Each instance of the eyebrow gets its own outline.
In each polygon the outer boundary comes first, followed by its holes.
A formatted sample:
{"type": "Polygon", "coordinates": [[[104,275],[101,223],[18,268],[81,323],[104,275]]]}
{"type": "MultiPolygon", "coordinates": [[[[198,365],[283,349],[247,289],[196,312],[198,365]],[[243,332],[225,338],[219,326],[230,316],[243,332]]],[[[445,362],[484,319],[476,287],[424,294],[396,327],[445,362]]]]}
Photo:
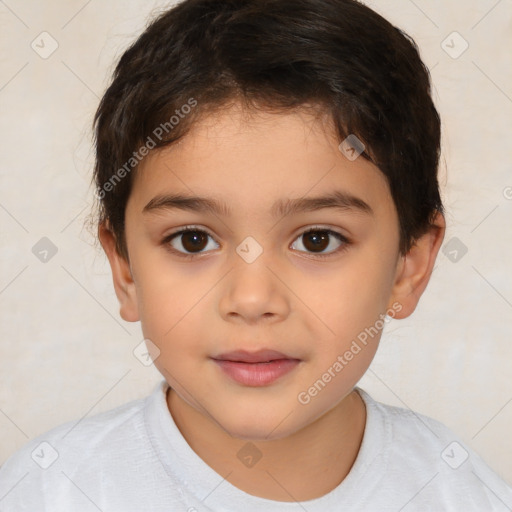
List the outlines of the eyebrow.
{"type": "MultiPolygon", "coordinates": [[[[308,197],[293,199],[279,199],[273,205],[270,212],[273,217],[283,217],[293,214],[313,211],[330,208],[347,212],[358,212],[370,215],[374,215],[373,209],[362,199],[343,191],[334,191],[326,195],[314,197],[308,197]]],[[[141,212],[146,213],[177,209],[181,210],[204,213],[213,213],[220,216],[230,217],[231,213],[230,209],[225,203],[214,198],[191,196],[180,194],[171,194],[169,195],[157,195],[147,203],[141,212]]]]}

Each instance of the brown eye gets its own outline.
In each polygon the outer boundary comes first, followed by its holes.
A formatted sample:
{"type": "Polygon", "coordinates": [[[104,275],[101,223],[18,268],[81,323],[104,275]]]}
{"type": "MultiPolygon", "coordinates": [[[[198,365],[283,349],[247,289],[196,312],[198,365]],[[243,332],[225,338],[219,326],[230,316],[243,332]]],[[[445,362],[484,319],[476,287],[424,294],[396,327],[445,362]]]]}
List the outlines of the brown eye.
{"type": "Polygon", "coordinates": [[[188,255],[201,254],[208,245],[208,239],[212,237],[206,232],[202,230],[192,229],[185,229],[173,234],[165,239],[163,243],[170,245],[172,249],[186,256],[188,255]]]}
{"type": "Polygon", "coordinates": [[[349,243],[345,237],[339,233],[328,229],[313,228],[301,234],[298,238],[305,250],[307,252],[321,256],[326,256],[337,252],[349,243]],[[332,249],[333,238],[335,239],[334,244],[334,249],[332,249]],[[332,248],[329,252],[324,252],[330,247],[332,248]],[[337,240],[338,245],[335,244],[337,240]]]}
{"type": "Polygon", "coordinates": [[[313,231],[302,235],[303,244],[306,249],[313,252],[321,252],[325,250],[329,245],[330,237],[328,233],[324,231],[313,231]]]}
{"type": "Polygon", "coordinates": [[[182,244],[185,250],[191,252],[203,250],[207,243],[208,235],[198,231],[190,231],[182,234],[182,244]]]}

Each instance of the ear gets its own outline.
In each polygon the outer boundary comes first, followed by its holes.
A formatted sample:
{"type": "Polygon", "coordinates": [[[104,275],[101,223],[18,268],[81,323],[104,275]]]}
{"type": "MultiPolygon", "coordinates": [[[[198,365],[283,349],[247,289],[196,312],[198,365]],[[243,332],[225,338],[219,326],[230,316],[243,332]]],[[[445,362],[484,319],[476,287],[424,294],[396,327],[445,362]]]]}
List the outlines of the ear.
{"type": "Polygon", "coordinates": [[[139,320],[135,283],[134,282],[129,262],[123,256],[119,254],[116,248],[116,242],[115,235],[103,222],[98,229],[98,236],[101,244],[108,258],[111,267],[115,292],[120,304],[120,315],[126,321],[131,322],[135,322],[139,320]]]}
{"type": "Polygon", "coordinates": [[[390,308],[394,302],[399,302],[403,308],[393,316],[395,318],[405,318],[411,315],[414,311],[429,281],[436,259],[440,247],[444,238],[446,226],[444,216],[439,211],[428,231],[418,239],[410,250],[405,256],[401,256],[397,268],[396,275],[388,308],[390,308]]]}

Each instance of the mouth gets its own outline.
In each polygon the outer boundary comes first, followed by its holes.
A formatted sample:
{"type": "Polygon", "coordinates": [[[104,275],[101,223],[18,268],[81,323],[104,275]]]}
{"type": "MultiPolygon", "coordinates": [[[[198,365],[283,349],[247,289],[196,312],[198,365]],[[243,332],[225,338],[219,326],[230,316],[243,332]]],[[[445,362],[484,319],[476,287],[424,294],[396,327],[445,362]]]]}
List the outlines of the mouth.
{"type": "Polygon", "coordinates": [[[266,386],[271,384],[290,372],[297,367],[301,360],[273,350],[266,349],[255,352],[237,351],[221,354],[211,358],[222,371],[226,375],[238,383],[246,386],[257,387],[266,386]]]}
{"type": "Polygon", "coordinates": [[[242,350],[226,353],[213,357],[213,359],[235,362],[248,363],[266,363],[278,360],[288,360],[297,359],[277,351],[265,349],[254,352],[250,352],[242,350]]]}

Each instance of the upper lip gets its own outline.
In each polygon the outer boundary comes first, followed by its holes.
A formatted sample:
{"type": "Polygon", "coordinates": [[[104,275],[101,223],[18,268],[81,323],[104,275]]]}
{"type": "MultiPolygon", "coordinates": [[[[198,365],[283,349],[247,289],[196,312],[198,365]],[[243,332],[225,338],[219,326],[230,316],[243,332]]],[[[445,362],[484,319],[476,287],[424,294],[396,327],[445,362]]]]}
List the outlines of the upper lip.
{"type": "Polygon", "coordinates": [[[216,360],[223,360],[236,362],[255,363],[266,362],[274,360],[291,359],[297,359],[274,350],[264,349],[253,352],[249,352],[244,350],[239,350],[221,354],[212,358],[216,360]]]}

